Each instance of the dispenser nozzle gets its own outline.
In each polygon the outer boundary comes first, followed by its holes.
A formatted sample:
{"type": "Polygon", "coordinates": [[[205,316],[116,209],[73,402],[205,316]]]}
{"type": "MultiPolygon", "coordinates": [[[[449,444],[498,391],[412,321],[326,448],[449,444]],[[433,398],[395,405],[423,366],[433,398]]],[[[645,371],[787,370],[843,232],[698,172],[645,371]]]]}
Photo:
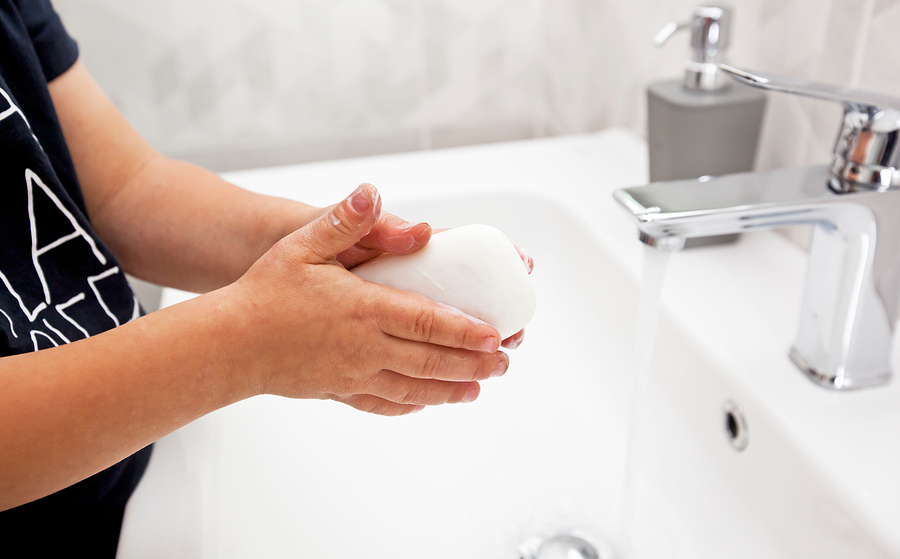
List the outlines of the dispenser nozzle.
{"type": "Polygon", "coordinates": [[[730,42],[730,32],[731,8],[721,5],[697,6],[692,13],[691,20],[687,22],[670,22],[654,37],[653,44],[658,47],[666,43],[671,36],[680,30],[690,28],[692,57],[687,63],[684,84],[686,89],[706,91],[715,91],[727,86],[729,81],[720,79],[717,63],[722,61],[723,54],[730,42]]]}

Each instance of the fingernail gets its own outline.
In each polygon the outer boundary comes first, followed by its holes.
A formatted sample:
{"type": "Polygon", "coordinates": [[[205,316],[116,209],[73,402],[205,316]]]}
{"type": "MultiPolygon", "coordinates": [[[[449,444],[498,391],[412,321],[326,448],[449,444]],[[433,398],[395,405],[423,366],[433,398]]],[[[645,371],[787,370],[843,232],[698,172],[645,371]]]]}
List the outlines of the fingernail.
{"type": "Polygon", "coordinates": [[[527,251],[523,248],[517,246],[515,247],[521,258],[526,269],[529,274],[533,271],[534,266],[534,262],[532,258],[527,251]]]}
{"type": "Polygon", "coordinates": [[[495,367],[494,371],[492,373],[492,378],[500,377],[504,375],[507,371],[509,366],[507,359],[502,359],[495,367]]]}
{"type": "Polygon", "coordinates": [[[424,405],[418,405],[409,413],[413,414],[418,413],[425,409],[426,406],[424,405]]]}
{"type": "Polygon", "coordinates": [[[360,185],[352,195],[350,200],[352,208],[358,213],[364,213],[370,206],[370,202],[368,193],[365,185],[360,185]]]}
{"type": "Polygon", "coordinates": [[[463,398],[462,403],[470,403],[476,400],[478,396],[479,392],[479,388],[474,387],[469,389],[469,390],[463,398]]]}
{"type": "Polygon", "coordinates": [[[499,350],[500,345],[497,339],[493,337],[490,337],[485,340],[482,345],[482,351],[489,353],[495,352],[499,350]]]}
{"type": "Polygon", "coordinates": [[[415,239],[412,235],[410,231],[406,230],[403,234],[387,238],[385,242],[389,242],[394,250],[403,252],[411,249],[415,243],[415,239]]]}
{"type": "Polygon", "coordinates": [[[504,342],[500,345],[508,349],[515,349],[519,347],[523,341],[525,335],[523,329],[509,338],[503,341],[504,342]]]}

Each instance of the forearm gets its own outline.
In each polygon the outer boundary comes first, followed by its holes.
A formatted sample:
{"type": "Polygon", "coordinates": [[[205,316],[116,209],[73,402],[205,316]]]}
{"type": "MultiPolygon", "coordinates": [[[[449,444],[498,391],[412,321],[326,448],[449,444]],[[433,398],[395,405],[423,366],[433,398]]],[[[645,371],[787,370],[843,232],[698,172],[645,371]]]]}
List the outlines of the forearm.
{"type": "Polygon", "coordinates": [[[197,292],[205,292],[232,283],[278,240],[312,220],[321,210],[298,202],[251,193],[228,183],[212,173],[189,164],[158,156],[146,163],[140,172],[99,210],[93,221],[97,233],[107,243],[126,271],[151,282],[197,292]]]}
{"type": "Polygon", "coordinates": [[[4,379],[0,401],[0,511],[39,498],[85,478],[113,464],[168,433],[209,412],[254,394],[255,386],[224,358],[226,344],[234,344],[232,322],[224,319],[228,308],[222,293],[216,292],[140,319],[100,335],[52,349],[0,359],[0,378],[4,379]]]}
{"type": "Polygon", "coordinates": [[[330,398],[370,412],[392,415],[409,413],[427,405],[473,401],[479,393],[478,382],[505,372],[510,360],[499,350],[499,333],[488,324],[416,295],[364,281],[335,262],[337,255],[358,243],[379,221],[380,203],[373,186],[363,186],[324,215],[275,244],[237,282],[185,303],[154,313],[100,335],[59,347],[0,360],[0,510],[44,496],[94,474],[181,426],[209,412],[255,394],[268,393],[297,398],[330,398]]]}

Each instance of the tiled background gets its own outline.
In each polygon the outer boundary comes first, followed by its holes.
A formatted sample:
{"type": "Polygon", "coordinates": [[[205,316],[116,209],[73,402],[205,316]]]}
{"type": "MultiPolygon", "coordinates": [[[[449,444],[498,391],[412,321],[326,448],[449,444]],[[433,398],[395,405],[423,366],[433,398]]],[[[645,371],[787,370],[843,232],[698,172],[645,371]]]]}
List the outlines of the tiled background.
{"type": "MultiPolygon", "coordinates": [[[[82,47],[82,60],[132,124],[159,150],[218,170],[598,130],[616,124],[645,133],[644,87],[653,80],[680,76],[688,36],[673,39],[664,49],[654,49],[649,41],[668,20],[685,18],[697,0],[55,0],[55,6],[82,47]]],[[[736,65],[900,95],[900,0],[733,0],[735,24],[730,60],[736,65]]],[[[758,166],[767,168],[826,161],[837,129],[840,107],[781,95],[771,98],[765,122],[758,166]]]]}

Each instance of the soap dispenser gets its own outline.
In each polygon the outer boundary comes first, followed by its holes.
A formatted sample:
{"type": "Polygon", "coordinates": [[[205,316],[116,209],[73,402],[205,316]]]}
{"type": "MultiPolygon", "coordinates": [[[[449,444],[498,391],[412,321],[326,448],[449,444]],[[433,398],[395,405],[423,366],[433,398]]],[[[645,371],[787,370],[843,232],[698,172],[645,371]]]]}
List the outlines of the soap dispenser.
{"type": "Polygon", "coordinates": [[[676,180],[752,171],[766,99],[765,93],[732,80],[718,68],[717,63],[722,62],[730,41],[731,8],[711,5],[695,7],[690,22],[670,23],[653,39],[656,46],[661,46],[680,29],[690,30],[691,59],[686,62],[684,79],[654,83],[648,87],[648,122],[649,168],[651,182],[676,180]]]}

